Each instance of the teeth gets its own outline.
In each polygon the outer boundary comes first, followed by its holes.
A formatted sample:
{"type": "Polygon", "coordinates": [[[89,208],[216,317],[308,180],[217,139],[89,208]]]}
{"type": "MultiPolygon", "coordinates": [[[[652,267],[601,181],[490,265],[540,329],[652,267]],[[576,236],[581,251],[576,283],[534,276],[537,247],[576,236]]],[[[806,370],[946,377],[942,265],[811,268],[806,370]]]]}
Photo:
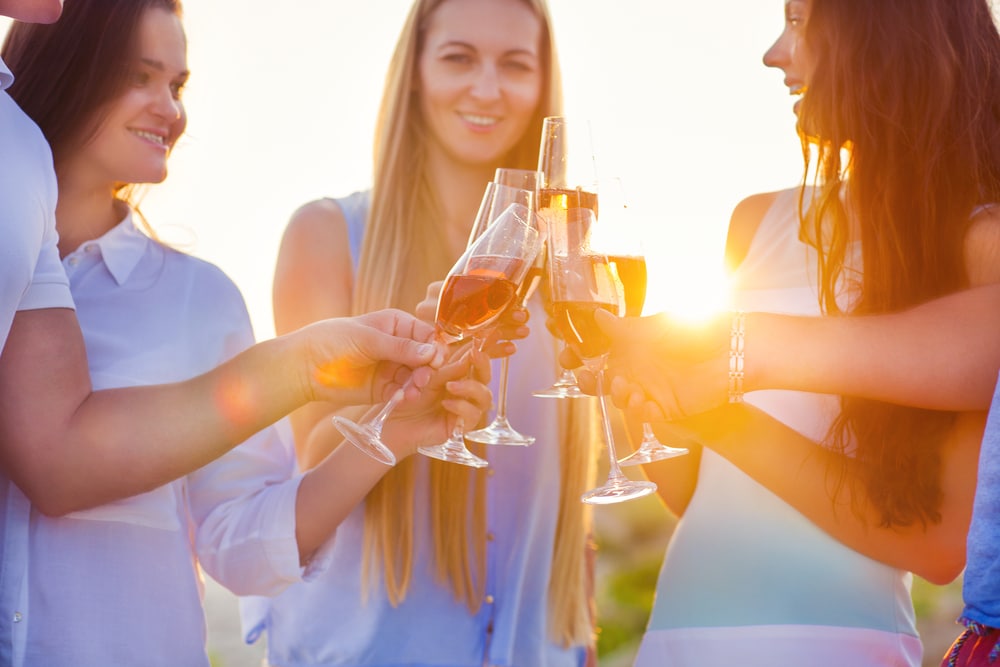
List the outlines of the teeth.
{"type": "Polygon", "coordinates": [[[490,126],[494,125],[498,122],[498,118],[466,114],[461,114],[461,117],[465,120],[474,124],[484,126],[490,126]]]}
{"type": "Polygon", "coordinates": [[[790,95],[801,95],[805,93],[808,88],[804,85],[799,84],[789,89],[790,95]]]}
{"type": "Polygon", "coordinates": [[[131,130],[133,134],[145,139],[149,140],[162,145],[164,144],[164,137],[160,135],[148,132],[136,130],[131,130]]]}

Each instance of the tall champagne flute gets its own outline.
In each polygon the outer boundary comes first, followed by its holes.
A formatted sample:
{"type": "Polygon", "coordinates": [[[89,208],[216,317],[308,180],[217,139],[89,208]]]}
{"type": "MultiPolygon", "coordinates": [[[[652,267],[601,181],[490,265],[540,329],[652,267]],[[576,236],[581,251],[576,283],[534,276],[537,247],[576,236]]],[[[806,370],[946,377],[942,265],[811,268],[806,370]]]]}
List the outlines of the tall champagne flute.
{"type": "MultiPolygon", "coordinates": [[[[541,247],[541,236],[534,222],[533,211],[512,204],[466,250],[449,272],[439,297],[435,320],[436,336],[439,342],[450,343],[472,336],[495,321],[512,302],[528,267],[533,263],[541,247]]],[[[412,379],[403,388],[397,391],[380,411],[368,422],[358,423],[339,415],[331,419],[347,440],[373,457],[389,465],[395,464],[395,456],[382,439],[382,430],[385,422],[403,397],[412,379]]],[[[484,468],[489,463],[468,451],[464,444],[462,419],[458,418],[450,438],[439,446],[417,449],[428,456],[484,468]]]]}
{"type": "MultiPolygon", "coordinates": [[[[544,118],[538,167],[543,179],[539,185],[538,204],[539,214],[547,228],[566,225],[566,211],[571,208],[588,208],[597,213],[597,199],[596,186],[597,176],[590,123],[584,119],[571,119],[561,116],[544,118]]],[[[532,393],[538,397],[565,398],[578,398],[588,396],[579,389],[574,374],[565,368],[551,387],[532,393]]]]}
{"type": "MultiPolygon", "coordinates": [[[[641,232],[638,223],[628,205],[621,179],[617,177],[601,179],[598,190],[602,203],[594,246],[605,253],[622,286],[625,303],[624,313],[625,317],[641,317],[647,291],[647,267],[641,232]]],[[[639,448],[618,462],[623,466],[639,465],[687,454],[689,450],[683,447],[668,446],[658,440],[649,422],[643,422],[642,427],[643,435],[639,448]]]]}
{"type": "MultiPolygon", "coordinates": [[[[509,364],[510,360],[507,355],[501,358],[495,417],[492,422],[484,428],[466,433],[466,439],[476,443],[496,445],[527,446],[535,441],[534,436],[523,434],[516,430],[509,422],[507,415],[507,399],[509,364]]],[[[503,208],[510,203],[516,202],[534,208],[535,200],[538,184],[538,172],[531,170],[497,168],[492,185],[492,209],[503,208]]],[[[534,292],[543,274],[545,252],[539,252],[538,258],[529,270],[515,300],[523,308],[534,292]]],[[[474,226],[470,234],[470,238],[477,236],[482,230],[474,226]]],[[[480,216],[480,220],[488,219],[480,216]]]]}
{"type": "Polygon", "coordinates": [[[589,241],[595,218],[593,212],[587,209],[567,209],[566,226],[560,229],[552,229],[548,241],[549,262],[548,269],[551,289],[553,317],[566,342],[596,378],[596,387],[609,459],[608,479],[604,484],[583,494],[581,501],[592,504],[607,504],[625,501],[647,495],[656,490],[654,482],[630,480],[624,475],[618,463],[613,434],[604,388],[604,373],[611,342],[595,322],[595,312],[600,308],[618,315],[624,306],[619,283],[606,257],[596,252],[589,241]]]}

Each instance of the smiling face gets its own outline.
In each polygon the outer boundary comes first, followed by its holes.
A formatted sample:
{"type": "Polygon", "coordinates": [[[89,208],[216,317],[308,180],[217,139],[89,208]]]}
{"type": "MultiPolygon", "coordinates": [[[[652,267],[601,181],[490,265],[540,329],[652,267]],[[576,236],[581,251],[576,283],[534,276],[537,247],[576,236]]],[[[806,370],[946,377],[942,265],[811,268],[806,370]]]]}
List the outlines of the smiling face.
{"type": "Polygon", "coordinates": [[[166,177],[168,154],[186,126],[186,116],[180,95],[188,77],[186,54],[186,41],[179,17],[163,9],[152,8],[145,11],[140,21],[136,57],[131,66],[127,88],[98,112],[99,127],[73,158],[73,164],[86,165],[89,178],[117,184],[161,182],[166,177]]]}
{"type": "MultiPolygon", "coordinates": [[[[784,82],[792,96],[802,96],[806,93],[814,64],[812,56],[805,42],[805,31],[810,11],[810,0],[786,0],[784,28],[779,37],[764,55],[763,61],[766,66],[781,69],[785,74],[784,82]]],[[[802,99],[797,99],[792,109],[797,113],[802,99]]]]}
{"type": "Polygon", "coordinates": [[[447,0],[434,10],[427,25],[422,51],[419,55],[417,91],[422,115],[434,145],[456,161],[471,165],[495,164],[514,147],[525,131],[540,100],[543,76],[540,50],[542,23],[529,6],[519,0],[447,0]]]}

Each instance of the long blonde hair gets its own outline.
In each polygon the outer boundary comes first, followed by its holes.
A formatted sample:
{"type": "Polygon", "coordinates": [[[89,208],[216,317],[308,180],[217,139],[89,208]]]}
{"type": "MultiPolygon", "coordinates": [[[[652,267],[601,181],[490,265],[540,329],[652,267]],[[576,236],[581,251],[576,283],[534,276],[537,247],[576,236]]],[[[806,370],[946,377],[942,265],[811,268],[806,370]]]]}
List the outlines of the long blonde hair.
{"type": "MultiPolygon", "coordinates": [[[[410,310],[423,298],[426,285],[445,276],[454,258],[449,256],[432,188],[426,177],[427,132],[421,116],[416,91],[417,63],[429,17],[445,0],[416,0],[405,22],[388,70],[376,128],[372,194],[354,288],[353,311],[357,314],[389,306],[410,310]]],[[[592,640],[593,611],[588,608],[587,565],[584,555],[590,528],[590,513],[578,499],[593,477],[594,457],[581,451],[581,444],[589,442],[590,410],[578,401],[563,401],[560,407],[561,461],[561,496],[549,591],[550,636],[564,645],[589,644],[592,640]]],[[[484,596],[486,538],[484,472],[432,460],[430,464],[431,517],[437,577],[475,614],[484,596]]],[[[396,606],[406,597],[413,572],[416,456],[397,464],[365,498],[364,580],[368,583],[381,572],[390,601],[396,606]]],[[[551,19],[545,0],[518,0],[531,7],[542,23],[541,49],[543,72],[542,98],[522,138],[498,166],[535,169],[543,117],[562,112],[561,78],[551,31],[551,19]]]]}

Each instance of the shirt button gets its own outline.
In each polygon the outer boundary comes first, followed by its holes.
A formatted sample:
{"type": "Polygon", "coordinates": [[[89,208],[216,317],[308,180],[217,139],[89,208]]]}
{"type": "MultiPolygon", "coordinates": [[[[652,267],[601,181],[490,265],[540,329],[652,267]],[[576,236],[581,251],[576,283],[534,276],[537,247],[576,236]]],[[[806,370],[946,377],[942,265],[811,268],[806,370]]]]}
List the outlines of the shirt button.
{"type": "Polygon", "coordinates": [[[74,256],[74,257],[69,258],[68,263],[72,266],[76,266],[79,262],[80,261],[78,257],[74,256]]]}
{"type": "Polygon", "coordinates": [[[495,474],[495,469],[491,467],[487,470],[487,476],[489,477],[493,477],[495,474]]]}
{"type": "Polygon", "coordinates": [[[493,604],[494,602],[494,597],[491,595],[486,595],[485,598],[485,603],[488,604],[493,604]]]}
{"type": "Polygon", "coordinates": [[[21,613],[16,611],[13,615],[13,621],[14,623],[18,623],[22,621],[23,617],[21,613]]]}
{"type": "Polygon", "coordinates": [[[98,249],[97,248],[96,244],[90,243],[85,246],[84,250],[88,253],[92,253],[96,251],[98,249]]]}
{"type": "Polygon", "coordinates": [[[492,532],[488,532],[486,536],[487,541],[491,542],[495,540],[495,534],[492,532]]]}

